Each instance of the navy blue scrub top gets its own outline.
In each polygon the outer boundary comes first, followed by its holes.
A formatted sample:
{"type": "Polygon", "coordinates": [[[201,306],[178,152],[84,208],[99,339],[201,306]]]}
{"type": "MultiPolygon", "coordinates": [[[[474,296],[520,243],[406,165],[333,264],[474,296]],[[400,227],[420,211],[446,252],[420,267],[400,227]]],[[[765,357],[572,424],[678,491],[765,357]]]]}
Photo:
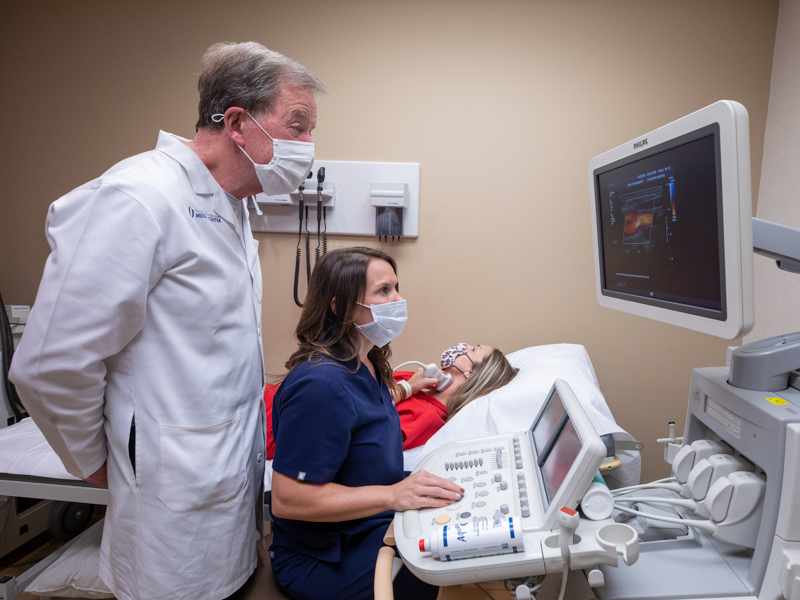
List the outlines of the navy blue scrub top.
{"type": "MultiPolygon", "coordinates": [[[[290,478],[319,483],[332,482],[350,487],[374,485],[393,485],[403,478],[402,436],[398,414],[387,385],[376,380],[365,365],[361,364],[356,372],[356,358],[343,364],[324,358],[314,358],[295,367],[281,384],[273,403],[273,430],[276,447],[272,469],[290,478]]],[[[306,522],[273,517],[275,526],[274,543],[320,560],[339,563],[350,542],[356,543],[375,528],[388,525],[394,514],[391,510],[364,518],[341,522],[306,522]]]]}

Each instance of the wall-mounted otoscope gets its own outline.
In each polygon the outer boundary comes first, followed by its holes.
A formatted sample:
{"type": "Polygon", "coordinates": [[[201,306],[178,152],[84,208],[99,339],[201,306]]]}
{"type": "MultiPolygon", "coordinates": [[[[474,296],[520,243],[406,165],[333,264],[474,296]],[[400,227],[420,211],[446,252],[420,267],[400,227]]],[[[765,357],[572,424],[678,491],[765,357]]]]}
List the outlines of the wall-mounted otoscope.
{"type": "MultiPolygon", "coordinates": [[[[305,231],[306,271],[307,284],[310,279],[312,270],[311,263],[309,222],[308,207],[305,203],[304,194],[306,181],[304,181],[291,195],[297,199],[299,208],[299,218],[298,241],[296,251],[296,260],[294,286],[294,301],[298,307],[303,307],[298,295],[300,266],[301,262],[301,242],[303,235],[303,221],[305,217],[305,231]]],[[[327,253],[327,224],[326,220],[327,206],[323,206],[323,200],[331,198],[331,192],[324,189],[326,167],[320,167],[317,172],[317,184],[316,188],[317,200],[316,208],[317,216],[317,245],[315,251],[315,265],[321,256],[327,253]]],[[[313,179],[313,172],[309,172],[305,180],[313,179]]]]}

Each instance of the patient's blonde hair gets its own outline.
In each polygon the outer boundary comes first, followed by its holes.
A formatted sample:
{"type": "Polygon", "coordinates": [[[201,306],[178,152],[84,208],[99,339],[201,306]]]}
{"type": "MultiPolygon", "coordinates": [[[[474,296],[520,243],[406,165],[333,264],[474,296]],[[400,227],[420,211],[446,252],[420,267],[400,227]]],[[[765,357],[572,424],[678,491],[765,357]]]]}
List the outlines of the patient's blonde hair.
{"type": "Polygon", "coordinates": [[[447,405],[447,420],[451,419],[456,413],[473,400],[486,395],[508,384],[517,374],[518,369],[513,368],[500,350],[494,349],[491,354],[475,366],[463,385],[453,395],[447,405]]]}

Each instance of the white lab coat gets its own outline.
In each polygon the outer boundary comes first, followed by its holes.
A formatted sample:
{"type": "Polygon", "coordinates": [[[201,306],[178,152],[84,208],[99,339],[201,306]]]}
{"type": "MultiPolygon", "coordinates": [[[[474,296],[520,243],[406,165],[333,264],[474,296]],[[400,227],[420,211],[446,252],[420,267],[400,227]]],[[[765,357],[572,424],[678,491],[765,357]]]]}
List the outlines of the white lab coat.
{"type": "Polygon", "coordinates": [[[246,205],[233,203],[195,153],[174,136],[161,131],[156,149],[123,161],[98,178],[51,204],[45,229],[52,249],[25,333],[13,361],[11,376],[26,407],[71,474],[85,479],[107,460],[110,497],[101,551],[101,576],[119,599],[222,599],[242,586],[256,567],[255,532],[261,524],[265,438],[263,399],[264,373],[260,328],[261,279],[257,248],[248,225],[246,205]],[[135,454],[135,473],[129,457],[129,442],[135,454]],[[135,417],[135,440],[130,440],[135,417]]]}

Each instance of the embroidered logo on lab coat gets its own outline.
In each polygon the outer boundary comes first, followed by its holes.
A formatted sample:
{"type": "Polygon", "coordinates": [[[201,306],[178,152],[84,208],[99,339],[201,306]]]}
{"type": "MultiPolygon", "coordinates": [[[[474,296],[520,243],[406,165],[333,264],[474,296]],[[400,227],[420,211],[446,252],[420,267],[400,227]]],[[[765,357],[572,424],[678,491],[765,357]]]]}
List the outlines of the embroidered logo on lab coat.
{"type": "Polygon", "coordinates": [[[215,215],[210,215],[198,210],[188,207],[189,213],[192,218],[201,219],[205,219],[211,222],[220,223],[221,219],[215,215]]]}

